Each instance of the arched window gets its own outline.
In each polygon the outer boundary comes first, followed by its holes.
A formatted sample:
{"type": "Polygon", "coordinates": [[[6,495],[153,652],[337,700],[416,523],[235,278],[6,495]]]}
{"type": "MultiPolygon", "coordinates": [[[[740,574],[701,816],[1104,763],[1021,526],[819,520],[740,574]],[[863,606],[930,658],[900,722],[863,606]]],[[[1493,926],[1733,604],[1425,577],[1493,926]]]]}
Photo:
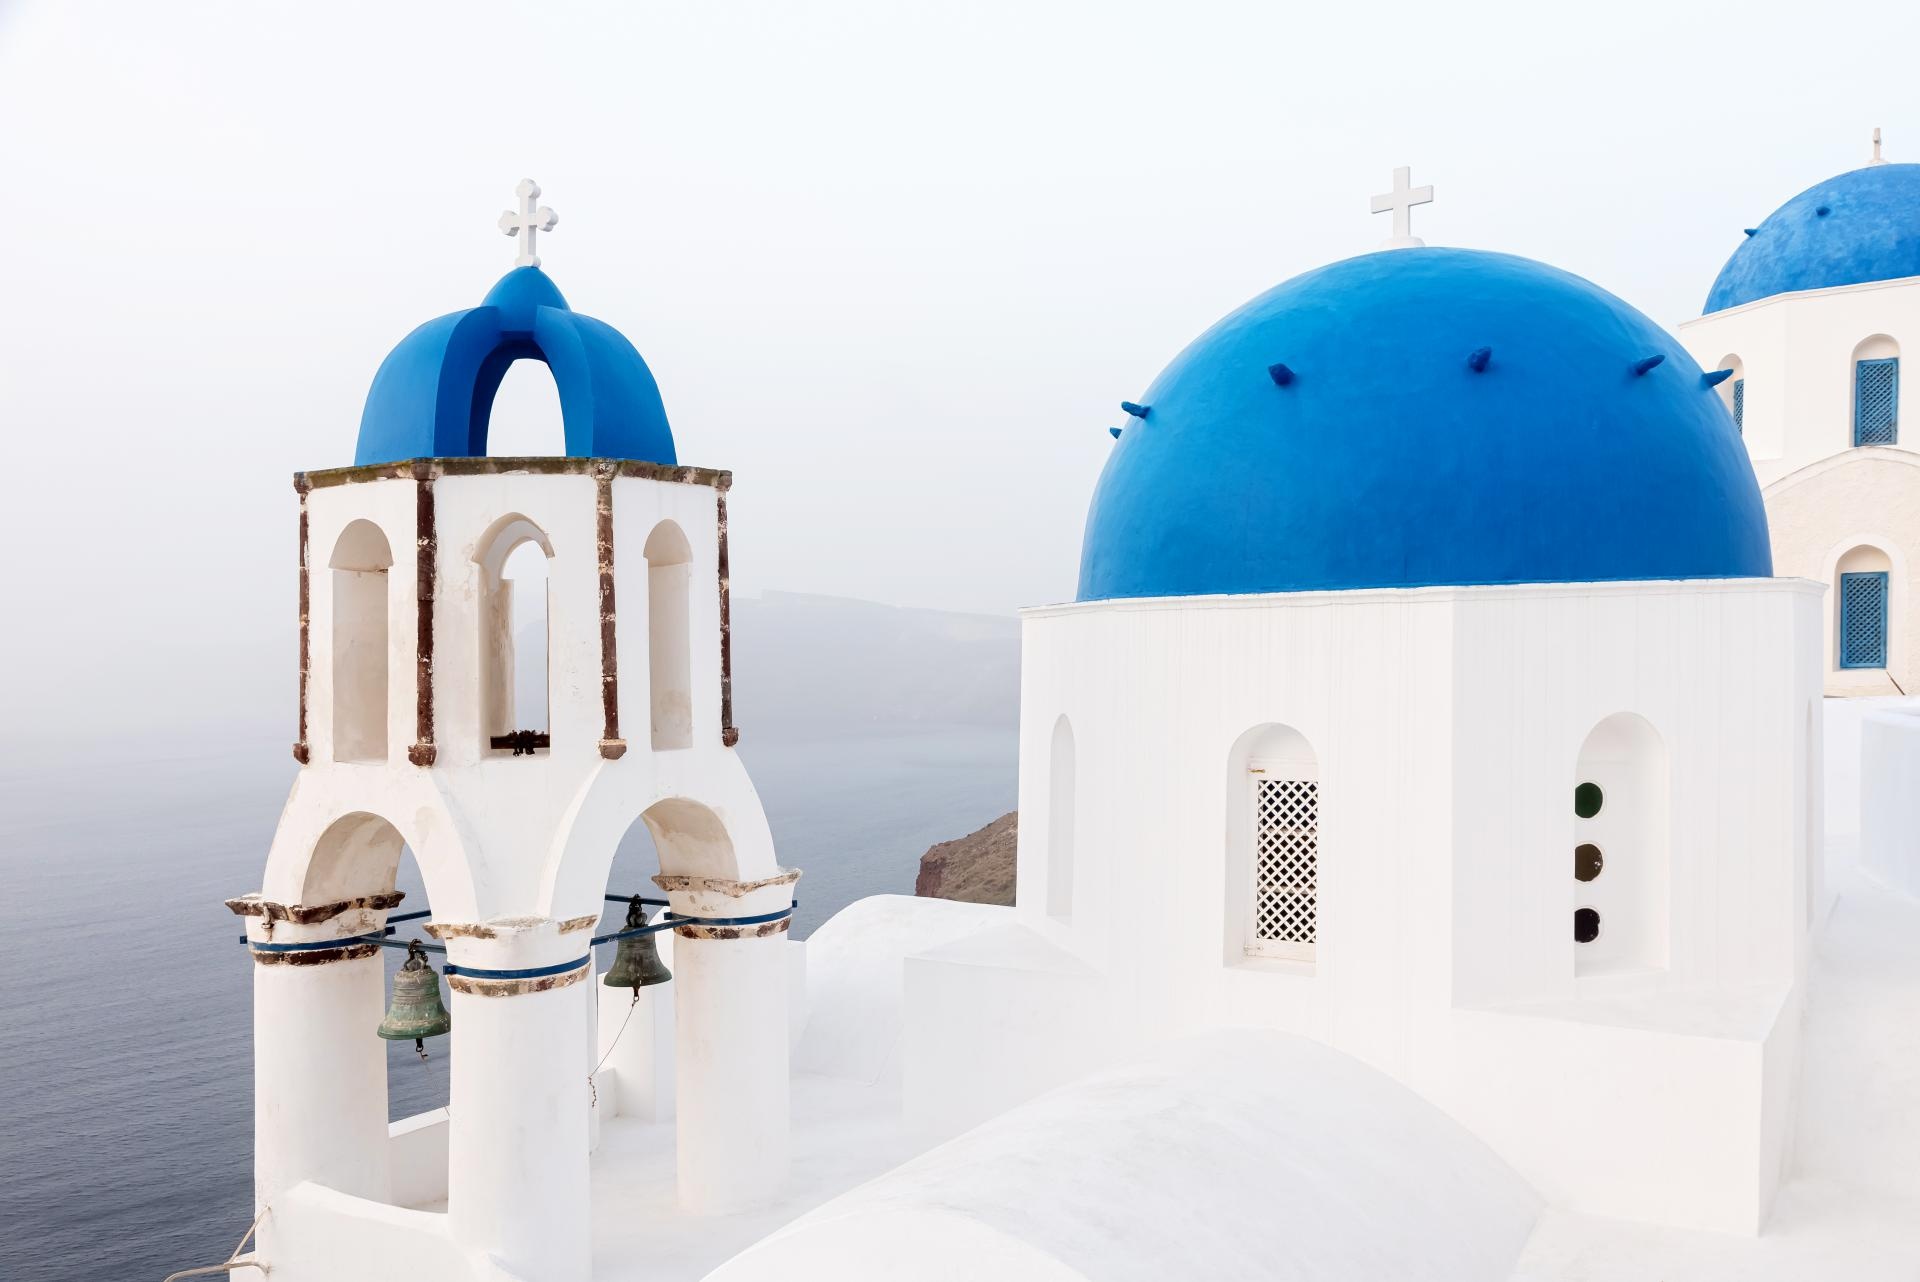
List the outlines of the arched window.
{"type": "Polygon", "coordinates": [[[669,520],[658,524],[649,535],[643,551],[648,567],[648,596],[651,747],[657,751],[692,746],[690,602],[691,547],[680,526],[669,520]]]}
{"type": "Polygon", "coordinates": [[[1720,385],[1720,393],[1729,410],[1738,431],[1744,436],[1744,414],[1746,397],[1744,364],[1736,354],[1725,355],[1716,368],[1732,370],[1732,376],[1720,385]]]}
{"type": "Polygon", "coordinates": [[[1876,335],[1860,343],[1854,351],[1853,372],[1853,443],[1857,446],[1896,444],[1898,437],[1897,421],[1899,370],[1899,352],[1897,342],[1885,335],[1876,335]]]}
{"type": "Polygon", "coordinates": [[[1319,861],[1321,829],[1321,795],[1317,757],[1304,736],[1290,727],[1269,724],[1240,737],[1230,763],[1228,831],[1232,879],[1242,889],[1230,895],[1229,913],[1235,918],[1243,955],[1301,961],[1315,960],[1319,929],[1319,861]]]}
{"type": "Polygon", "coordinates": [[[563,417],[557,384],[549,367],[539,358],[524,357],[509,364],[492,399],[483,444],[484,452],[497,457],[553,455],[564,440],[563,417]]]}
{"type": "Polygon", "coordinates": [[[1047,822],[1047,902],[1049,916],[1064,920],[1071,918],[1073,901],[1075,845],[1077,821],[1077,792],[1075,739],[1068,718],[1063,714],[1055,722],[1050,745],[1047,822]]]}
{"type": "Polygon", "coordinates": [[[1579,753],[1572,797],[1572,926],[1576,975],[1665,967],[1668,957],[1668,761],[1664,743],[1651,725],[1637,714],[1619,713],[1602,720],[1588,736],[1579,753]]]}
{"type": "Polygon", "coordinates": [[[1834,596],[1835,624],[1835,663],[1840,669],[1884,669],[1888,663],[1890,632],[1889,608],[1891,561],[1885,550],[1871,546],[1859,546],[1845,553],[1837,564],[1834,596]]]}
{"type": "Polygon", "coordinates": [[[381,529],[363,518],[352,522],[340,534],[330,561],[332,589],[332,736],[334,761],[382,761],[387,756],[389,591],[390,546],[381,529]]]}
{"type": "Polygon", "coordinates": [[[481,540],[478,560],[481,581],[482,731],[489,750],[514,755],[537,752],[550,747],[548,656],[548,572],[553,552],[545,533],[523,516],[502,517],[481,540]]]}

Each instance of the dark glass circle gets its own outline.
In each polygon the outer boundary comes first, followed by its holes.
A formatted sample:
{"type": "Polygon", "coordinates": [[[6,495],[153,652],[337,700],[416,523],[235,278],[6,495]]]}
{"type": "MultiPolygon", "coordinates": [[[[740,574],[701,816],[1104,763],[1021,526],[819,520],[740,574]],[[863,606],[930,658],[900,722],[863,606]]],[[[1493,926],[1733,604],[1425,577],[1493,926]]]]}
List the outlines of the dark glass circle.
{"type": "Polygon", "coordinates": [[[1591,908],[1585,907],[1576,910],[1574,917],[1574,936],[1576,943],[1590,943],[1597,939],[1600,933],[1600,917],[1597,911],[1591,908]]]}
{"type": "Polygon", "coordinates": [[[1579,882],[1591,882],[1600,874],[1604,866],[1604,859],[1599,847],[1591,843],[1583,843],[1575,848],[1575,875],[1579,882]]]}
{"type": "Polygon", "coordinates": [[[1597,784],[1590,782],[1583,782],[1576,786],[1574,801],[1576,815],[1583,819],[1593,818],[1601,810],[1603,802],[1603,792],[1597,784]]]}

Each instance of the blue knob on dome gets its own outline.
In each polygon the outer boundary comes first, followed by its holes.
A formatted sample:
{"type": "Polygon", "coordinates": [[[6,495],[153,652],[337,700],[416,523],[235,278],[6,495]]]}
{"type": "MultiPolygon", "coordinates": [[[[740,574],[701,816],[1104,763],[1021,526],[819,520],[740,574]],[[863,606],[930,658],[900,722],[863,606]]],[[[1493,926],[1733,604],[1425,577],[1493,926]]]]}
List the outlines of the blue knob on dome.
{"type": "Polygon", "coordinates": [[[1667,359],[1661,354],[1655,354],[1642,358],[1634,363],[1632,369],[1635,376],[1642,376],[1661,365],[1667,359]]]}
{"type": "Polygon", "coordinates": [[[1734,370],[1727,368],[1704,373],[1702,377],[1705,386],[1710,387],[1716,386],[1733,376],[1734,370]]]}
{"type": "Polygon", "coordinates": [[[1273,382],[1277,385],[1283,387],[1290,385],[1296,377],[1293,370],[1284,363],[1276,363],[1268,366],[1268,372],[1273,382]]]}
{"type": "Polygon", "coordinates": [[[1146,418],[1149,412],[1149,407],[1141,405],[1128,401],[1121,401],[1120,408],[1128,415],[1142,419],[1146,418]]]}
{"type": "Polygon", "coordinates": [[[1467,367],[1474,372],[1484,372],[1489,365],[1492,351],[1491,347],[1484,346],[1476,349],[1467,356],[1467,367]]]}

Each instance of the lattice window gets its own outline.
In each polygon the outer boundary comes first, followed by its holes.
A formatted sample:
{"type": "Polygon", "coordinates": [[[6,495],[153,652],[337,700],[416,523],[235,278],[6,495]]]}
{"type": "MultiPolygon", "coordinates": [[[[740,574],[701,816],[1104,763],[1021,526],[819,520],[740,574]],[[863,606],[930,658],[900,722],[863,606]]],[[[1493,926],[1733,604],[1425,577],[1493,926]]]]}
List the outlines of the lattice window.
{"type": "Polygon", "coordinates": [[[1887,660],[1888,622],[1888,576],[1886,572],[1842,573],[1840,577],[1839,606],[1839,666],[1843,668],[1885,668],[1887,660]]]}
{"type": "Polygon", "coordinates": [[[1732,381],[1732,414],[1737,430],[1744,434],[1744,378],[1737,378],[1732,381]]]}
{"type": "Polygon", "coordinates": [[[1317,934],[1318,784],[1308,779],[1259,778],[1255,795],[1254,872],[1255,884],[1252,951],[1294,956],[1310,956],[1317,934]]]}
{"type": "Polygon", "coordinates": [[[1855,412],[1854,444],[1859,445],[1889,445],[1897,442],[1898,357],[1856,361],[1855,412]]]}

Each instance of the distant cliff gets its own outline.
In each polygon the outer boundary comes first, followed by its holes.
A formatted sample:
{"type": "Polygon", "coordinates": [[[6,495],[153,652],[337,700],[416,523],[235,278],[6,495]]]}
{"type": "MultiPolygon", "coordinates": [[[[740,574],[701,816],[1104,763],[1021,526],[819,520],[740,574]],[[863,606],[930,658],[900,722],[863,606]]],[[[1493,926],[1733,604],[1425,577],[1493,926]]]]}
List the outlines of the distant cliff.
{"type": "Polygon", "coordinates": [[[923,854],[915,887],[915,895],[987,904],[1012,906],[1015,898],[1015,858],[1018,812],[1011,812],[967,836],[937,844],[923,854]]]}

